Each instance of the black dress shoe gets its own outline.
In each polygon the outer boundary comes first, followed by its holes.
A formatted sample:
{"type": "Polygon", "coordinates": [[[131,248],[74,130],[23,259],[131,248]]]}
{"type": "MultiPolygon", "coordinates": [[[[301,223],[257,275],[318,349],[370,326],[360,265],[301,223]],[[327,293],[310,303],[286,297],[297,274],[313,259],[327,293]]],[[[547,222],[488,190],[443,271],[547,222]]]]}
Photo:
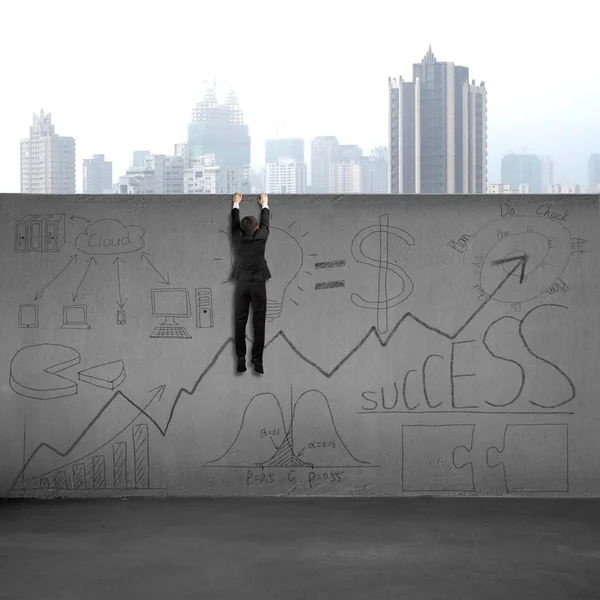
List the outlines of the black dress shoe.
{"type": "Polygon", "coordinates": [[[260,374],[264,374],[263,364],[262,361],[252,358],[251,361],[254,366],[255,372],[259,373],[260,374]]]}
{"type": "Polygon", "coordinates": [[[237,370],[239,372],[245,372],[247,369],[244,357],[238,357],[237,370]]]}

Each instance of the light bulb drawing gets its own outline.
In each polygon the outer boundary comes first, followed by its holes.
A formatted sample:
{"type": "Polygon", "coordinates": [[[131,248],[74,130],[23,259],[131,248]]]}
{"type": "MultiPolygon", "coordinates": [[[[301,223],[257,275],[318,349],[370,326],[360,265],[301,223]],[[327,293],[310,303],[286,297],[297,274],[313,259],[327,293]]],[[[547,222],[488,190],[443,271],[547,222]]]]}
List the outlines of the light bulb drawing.
{"type": "MultiPolygon", "coordinates": [[[[304,252],[296,238],[286,231],[275,227],[270,227],[265,256],[268,265],[272,276],[267,283],[267,299],[266,320],[271,322],[280,317],[283,310],[283,305],[287,289],[300,272],[304,259],[304,252]]],[[[234,267],[236,258],[235,247],[231,244],[231,262],[234,267]]]]}

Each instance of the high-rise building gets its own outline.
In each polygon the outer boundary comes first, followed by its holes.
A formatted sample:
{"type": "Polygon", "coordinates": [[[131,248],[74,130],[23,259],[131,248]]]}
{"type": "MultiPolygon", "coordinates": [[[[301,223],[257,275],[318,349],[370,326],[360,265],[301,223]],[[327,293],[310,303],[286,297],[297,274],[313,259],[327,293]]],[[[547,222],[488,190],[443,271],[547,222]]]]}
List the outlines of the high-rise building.
{"type": "Polygon", "coordinates": [[[338,147],[336,160],[342,162],[349,162],[358,160],[363,157],[363,151],[359,146],[355,145],[339,145],[338,147]]]}
{"type": "MultiPolygon", "coordinates": [[[[521,184],[527,184],[533,194],[537,194],[550,191],[549,189],[543,190],[543,162],[541,157],[533,154],[528,154],[508,153],[503,156],[501,163],[501,183],[510,185],[512,189],[518,189],[521,184]]],[[[550,182],[549,186],[553,185],[550,182]]]]}
{"type": "Polygon", "coordinates": [[[82,190],[84,194],[108,194],[112,193],[112,162],[105,161],[105,156],[102,154],[96,154],[90,159],[84,159],[83,164],[83,183],[82,190]]]}
{"type": "Polygon", "coordinates": [[[152,154],[151,152],[144,150],[137,150],[133,152],[133,157],[132,168],[144,168],[146,158],[151,156],[152,154]]]}
{"type": "Polygon", "coordinates": [[[184,190],[184,158],[180,156],[156,155],[150,154],[145,156],[143,167],[131,166],[124,176],[119,177],[119,194],[182,194],[184,190]]]}
{"type": "Polygon", "coordinates": [[[354,160],[352,161],[338,161],[330,165],[329,188],[329,193],[342,194],[355,194],[364,193],[367,184],[368,162],[364,160],[354,160]]]}
{"type": "Polygon", "coordinates": [[[227,166],[232,165],[244,168],[246,172],[246,177],[240,192],[249,192],[250,188],[249,179],[249,171],[251,159],[251,142],[247,125],[243,124],[243,112],[240,108],[236,95],[233,91],[229,92],[223,105],[218,103],[214,88],[208,88],[203,101],[199,102],[193,110],[192,121],[188,126],[188,153],[190,159],[206,155],[214,155],[217,161],[227,166]]]}
{"type": "Polygon", "coordinates": [[[291,158],[281,158],[275,163],[266,163],[266,192],[276,194],[303,194],[307,192],[307,166],[305,162],[299,162],[291,158]]]}
{"type": "Polygon", "coordinates": [[[588,191],[592,193],[600,193],[600,154],[591,154],[588,160],[588,191]]]}
{"type": "Polygon", "coordinates": [[[276,138],[266,140],[265,145],[265,164],[276,164],[280,158],[286,158],[291,159],[299,163],[305,163],[304,150],[304,140],[301,138],[276,138]]]}
{"type": "Polygon", "coordinates": [[[247,182],[248,174],[247,168],[243,165],[227,164],[215,155],[208,154],[191,158],[189,166],[184,169],[184,194],[232,194],[241,190],[247,182]]]}
{"type": "Polygon", "coordinates": [[[332,136],[322,136],[314,138],[311,144],[311,193],[322,194],[330,193],[330,166],[338,160],[339,143],[336,137],[332,136]]]}
{"type": "Polygon", "coordinates": [[[372,151],[368,160],[367,189],[362,191],[365,193],[374,194],[383,194],[388,193],[388,152],[386,146],[379,146],[372,151]]]}
{"type": "Polygon", "coordinates": [[[75,140],[71,137],[65,137],[57,135],[51,121],[51,113],[46,114],[41,109],[40,116],[34,114],[29,137],[21,140],[20,145],[21,154],[20,158],[21,174],[21,193],[40,194],[75,194],[76,186],[75,140]]]}
{"type": "Polygon", "coordinates": [[[548,193],[552,184],[554,183],[554,178],[553,161],[550,156],[541,156],[542,178],[542,193],[548,193]]]}
{"type": "Polygon", "coordinates": [[[422,62],[413,64],[413,82],[407,82],[402,77],[388,78],[389,98],[389,189],[391,193],[484,193],[487,181],[487,94],[484,81],[478,86],[473,79],[470,84],[468,67],[456,66],[450,62],[438,62],[430,47],[422,62]]]}

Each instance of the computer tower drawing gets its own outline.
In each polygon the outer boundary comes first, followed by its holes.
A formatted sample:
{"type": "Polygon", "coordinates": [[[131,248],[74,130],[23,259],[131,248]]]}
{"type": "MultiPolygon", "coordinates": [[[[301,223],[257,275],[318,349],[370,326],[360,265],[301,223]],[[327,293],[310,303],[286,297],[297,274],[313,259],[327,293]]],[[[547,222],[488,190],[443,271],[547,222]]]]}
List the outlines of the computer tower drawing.
{"type": "Polygon", "coordinates": [[[201,288],[195,290],[196,310],[196,328],[208,328],[213,327],[214,323],[213,316],[213,311],[212,292],[210,288],[201,288]]]}
{"type": "Polygon", "coordinates": [[[32,220],[37,218],[38,214],[29,214],[16,222],[15,239],[15,252],[25,253],[29,251],[29,243],[30,239],[29,224],[32,220]]]}
{"type": "Polygon", "coordinates": [[[52,215],[48,214],[43,214],[41,215],[37,215],[29,224],[29,247],[31,252],[44,252],[44,242],[45,222],[52,215]]]}
{"type": "Polygon", "coordinates": [[[65,215],[60,213],[58,214],[52,214],[45,222],[44,251],[57,252],[63,247],[66,242],[65,225],[65,215]]]}

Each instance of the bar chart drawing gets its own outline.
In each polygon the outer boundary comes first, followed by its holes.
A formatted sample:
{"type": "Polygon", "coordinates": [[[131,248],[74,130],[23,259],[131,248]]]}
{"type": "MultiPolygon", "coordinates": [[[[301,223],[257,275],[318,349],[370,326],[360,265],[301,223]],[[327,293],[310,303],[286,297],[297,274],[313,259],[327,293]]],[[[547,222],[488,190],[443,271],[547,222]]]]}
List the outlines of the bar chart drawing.
{"type": "Polygon", "coordinates": [[[126,439],[115,440],[87,455],[50,471],[33,477],[26,482],[24,489],[104,491],[108,489],[119,490],[150,490],[150,437],[148,425],[143,423],[133,425],[128,431],[126,439]]]}
{"type": "Polygon", "coordinates": [[[114,444],[113,445],[113,473],[114,489],[122,489],[127,487],[127,446],[126,442],[119,442],[114,444]]]}
{"type": "Polygon", "coordinates": [[[92,485],[93,489],[102,489],[106,488],[106,481],[105,458],[102,454],[99,456],[94,456],[92,460],[92,485]]]}
{"type": "Polygon", "coordinates": [[[85,463],[78,463],[72,466],[73,486],[74,489],[86,489],[86,480],[85,463]]]}
{"type": "Polygon", "coordinates": [[[133,426],[134,471],[135,477],[135,486],[137,489],[144,488],[149,488],[149,442],[148,427],[145,423],[133,426]]]}

